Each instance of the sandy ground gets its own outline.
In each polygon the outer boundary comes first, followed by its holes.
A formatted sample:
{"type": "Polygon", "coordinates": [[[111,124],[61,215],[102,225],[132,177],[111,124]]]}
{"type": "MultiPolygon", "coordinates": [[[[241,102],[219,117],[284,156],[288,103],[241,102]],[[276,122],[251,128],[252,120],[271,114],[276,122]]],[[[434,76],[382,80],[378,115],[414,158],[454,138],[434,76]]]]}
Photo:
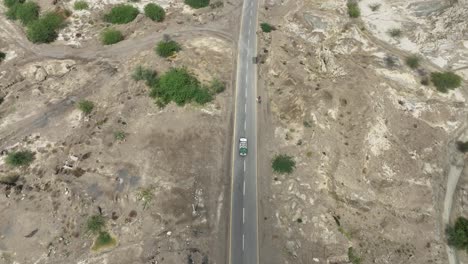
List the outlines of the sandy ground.
{"type": "MultiPolygon", "coordinates": [[[[232,32],[224,27],[235,22],[239,3],[231,2],[220,9],[207,9],[185,13],[180,1],[167,2],[168,17],[164,23],[156,24],[143,17],[121,28],[125,32],[126,40],[112,47],[101,47],[96,36],[103,26],[98,24],[87,28],[79,39],[61,39],[49,45],[33,45],[25,39],[21,27],[1,17],[1,47],[6,47],[7,59],[0,65],[1,95],[4,100],[0,106],[0,132],[2,155],[0,159],[0,178],[18,174],[19,178],[15,185],[1,185],[0,263],[191,263],[224,263],[227,246],[228,204],[231,121],[232,72],[236,46],[232,32]],[[171,67],[185,66],[205,83],[216,77],[227,83],[227,89],[212,102],[204,106],[188,105],[182,108],[172,104],[160,110],[148,95],[148,88],[141,82],[131,80],[131,74],[137,65],[149,67],[161,74],[171,67]],[[117,241],[116,246],[100,251],[91,250],[94,236],[86,232],[85,224],[90,215],[103,214],[107,222],[106,228],[117,241]],[[182,45],[183,50],[172,60],[161,59],[152,51],[156,41],[162,38],[166,28],[168,33],[182,45]],[[27,149],[35,153],[35,161],[27,168],[14,169],[4,163],[6,152],[27,149]],[[76,107],[76,102],[84,98],[95,102],[95,109],[90,116],[83,115],[76,107]],[[145,208],[140,196],[143,190],[154,194],[151,200],[145,208]],[[115,140],[114,132],[125,132],[125,140],[115,140]],[[193,26],[197,26],[205,31],[186,32],[193,26]]],[[[96,19],[110,3],[100,1],[91,6],[90,15],[96,19]]],[[[66,31],[77,32],[73,20],[60,36],[66,36],[66,31]]],[[[52,7],[41,2],[44,11],[52,7]]]]}
{"type": "MultiPolygon", "coordinates": [[[[267,99],[262,105],[259,117],[262,136],[259,143],[263,150],[259,183],[262,200],[259,213],[261,252],[261,263],[350,263],[349,248],[366,263],[447,263],[442,215],[446,182],[454,140],[458,137],[466,119],[465,93],[462,89],[446,94],[439,94],[434,87],[420,85],[421,75],[403,65],[405,56],[414,52],[403,47],[404,39],[397,44],[376,33],[370,24],[372,19],[363,11],[363,23],[347,18],[345,3],[332,1],[264,1],[261,21],[269,22],[278,28],[270,34],[260,33],[259,53],[263,56],[264,64],[260,66],[260,95],[267,99]],[[271,171],[271,158],[278,153],[292,155],[296,163],[296,170],[291,175],[279,175],[271,171]],[[394,65],[388,65],[388,56],[393,57],[394,65]]],[[[426,72],[444,70],[428,56],[421,67],[426,72]]],[[[406,32],[408,40],[415,36],[406,32]]],[[[382,2],[381,13],[387,10],[382,2]]]]}

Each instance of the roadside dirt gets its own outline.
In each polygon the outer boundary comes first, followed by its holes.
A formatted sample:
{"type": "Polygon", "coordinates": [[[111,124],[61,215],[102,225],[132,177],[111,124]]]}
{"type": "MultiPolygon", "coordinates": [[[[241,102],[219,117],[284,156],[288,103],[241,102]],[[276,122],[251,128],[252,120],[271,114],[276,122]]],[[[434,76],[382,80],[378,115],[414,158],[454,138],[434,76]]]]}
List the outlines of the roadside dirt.
{"type": "Polygon", "coordinates": [[[442,215],[452,147],[449,143],[457,138],[466,121],[466,111],[464,87],[448,94],[439,94],[434,87],[419,84],[428,72],[446,69],[428,59],[423,59],[419,70],[412,70],[404,64],[404,59],[412,51],[402,51],[399,46],[376,37],[366,24],[348,19],[345,2],[332,1],[272,1],[261,3],[260,22],[268,22],[277,28],[271,33],[258,33],[260,39],[258,51],[264,63],[259,67],[259,94],[266,99],[262,104],[259,117],[262,134],[258,149],[262,151],[259,178],[260,196],[259,220],[261,248],[260,263],[349,263],[354,255],[361,259],[361,263],[447,263],[442,215]],[[295,171],[287,176],[271,172],[271,160],[277,154],[293,155],[296,165],[295,171]]]}
{"type": "Polygon", "coordinates": [[[142,17],[122,28],[126,33],[126,40],[110,47],[101,47],[94,34],[100,32],[101,24],[89,28],[91,38],[80,40],[80,45],[61,40],[49,45],[32,45],[25,38],[20,26],[6,20],[2,13],[0,20],[1,47],[7,47],[7,60],[0,65],[0,90],[3,101],[0,106],[0,179],[15,174],[20,176],[14,185],[1,185],[0,208],[0,263],[78,263],[82,264],[105,263],[222,263],[226,260],[228,207],[229,174],[232,95],[232,86],[237,34],[230,31],[238,15],[239,1],[226,2],[221,9],[207,9],[186,13],[181,1],[176,1],[176,7],[170,7],[166,21],[159,26],[142,17]],[[185,66],[205,83],[216,77],[228,84],[227,89],[212,102],[203,107],[192,105],[178,107],[172,104],[161,110],[148,95],[148,88],[141,82],[132,81],[131,75],[137,64],[149,67],[162,74],[171,67],[185,66]],[[96,252],[91,249],[94,236],[86,233],[85,224],[88,217],[101,213],[106,219],[106,229],[118,240],[115,247],[96,252]],[[182,51],[172,60],[160,59],[152,48],[167,33],[182,45],[182,51]],[[27,168],[14,169],[3,162],[8,151],[25,149],[34,151],[35,161],[27,168]],[[94,101],[95,109],[90,116],[84,116],[76,107],[76,102],[83,99],[94,101]],[[146,207],[140,198],[144,190],[154,195],[146,207]],[[124,132],[125,140],[115,138],[115,132],[124,132]]]}

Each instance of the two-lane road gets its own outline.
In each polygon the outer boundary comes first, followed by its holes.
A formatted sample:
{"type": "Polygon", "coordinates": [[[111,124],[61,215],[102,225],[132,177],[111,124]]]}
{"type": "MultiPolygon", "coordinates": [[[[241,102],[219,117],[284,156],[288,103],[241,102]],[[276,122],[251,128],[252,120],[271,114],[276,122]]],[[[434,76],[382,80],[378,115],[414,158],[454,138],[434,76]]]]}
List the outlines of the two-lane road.
{"type": "Polygon", "coordinates": [[[257,79],[256,66],[252,59],[256,56],[257,42],[256,36],[257,18],[257,0],[244,0],[242,11],[241,25],[239,38],[238,51],[236,92],[233,157],[232,172],[231,214],[230,233],[230,264],[254,264],[258,263],[257,222],[257,155],[256,151],[257,143],[256,112],[256,85],[257,79]],[[244,137],[248,139],[248,155],[245,157],[239,157],[238,146],[240,137],[244,137]]]}

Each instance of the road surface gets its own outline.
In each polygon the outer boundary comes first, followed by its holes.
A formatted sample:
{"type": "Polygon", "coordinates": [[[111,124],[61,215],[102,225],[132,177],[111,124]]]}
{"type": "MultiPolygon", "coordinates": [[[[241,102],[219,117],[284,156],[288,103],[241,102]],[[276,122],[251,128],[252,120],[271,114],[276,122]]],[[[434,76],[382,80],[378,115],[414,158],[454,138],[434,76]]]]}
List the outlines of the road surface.
{"type": "Polygon", "coordinates": [[[256,50],[257,42],[256,38],[257,16],[257,0],[244,0],[242,14],[238,48],[236,92],[234,134],[233,161],[231,203],[230,243],[229,256],[231,264],[251,264],[258,263],[257,214],[257,164],[256,147],[257,143],[256,114],[257,103],[256,102],[256,83],[257,79],[256,68],[252,58],[256,56],[256,50]],[[239,156],[238,146],[240,137],[244,137],[248,139],[248,153],[246,157],[239,156]]]}

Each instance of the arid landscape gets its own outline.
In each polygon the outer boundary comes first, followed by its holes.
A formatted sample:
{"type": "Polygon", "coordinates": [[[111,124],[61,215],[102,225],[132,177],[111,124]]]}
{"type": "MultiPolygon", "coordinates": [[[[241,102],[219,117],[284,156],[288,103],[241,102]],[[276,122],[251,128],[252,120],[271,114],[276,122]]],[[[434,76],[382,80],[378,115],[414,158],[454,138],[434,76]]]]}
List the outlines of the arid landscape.
{"type": "MultiPolygon", "coordinates": [[[[32,26],[19,15],[12,20],[13,0],[0,2],[0,62],[0,264],[92,264],[229,263],[229,251],[232,153],[237,153],[233,131],[238,53],[242,46],[238,42],[243,0],[211,1],[208,7],[192,8],[183,0],[94,0],[78,6],[75,0],[33,0],[41,10],[35,19],[41,19],[52,11],[64,20],[52,35],[53,41],[37,40],[32,26]],[[169,97],[162,88],[172,69],[185,69],[207,93],[193,99],[169,97]],[[122,3],[138,10],[129,22],[109,23],[108,14],[122,3]],[[166,14],[161,21],[151,18],[145,8],[150,3],[159,5],[166,14]],[[164,56],[158,45],[172,41],[178,45],[164,56]],[[213,92],[214,83],[222,84],[222,88],[213,92]],[[111,30],[116,34],[106,42],[111,30]]],[[[468,75],[468,1],[415,1],[363,0],[356,2],[329,0],[259,0],[257,40],[257,93],[263,99],[257,106],[257,175],[259,264],[351,263],[356,264],[448,264],[468,263],[468,253],[447,247],[446,228],[458,217],[468,217],[468,181],[464,163],[466,156],[459,143],[468,141],[465,79],[468,75]],[[434,74],[449,72],[460,76],[458,87],[439,88],[434,74]],[[280,154],[289,157],[294,163],[292,173],[277,173],[271,163],[280,154]]]]}

